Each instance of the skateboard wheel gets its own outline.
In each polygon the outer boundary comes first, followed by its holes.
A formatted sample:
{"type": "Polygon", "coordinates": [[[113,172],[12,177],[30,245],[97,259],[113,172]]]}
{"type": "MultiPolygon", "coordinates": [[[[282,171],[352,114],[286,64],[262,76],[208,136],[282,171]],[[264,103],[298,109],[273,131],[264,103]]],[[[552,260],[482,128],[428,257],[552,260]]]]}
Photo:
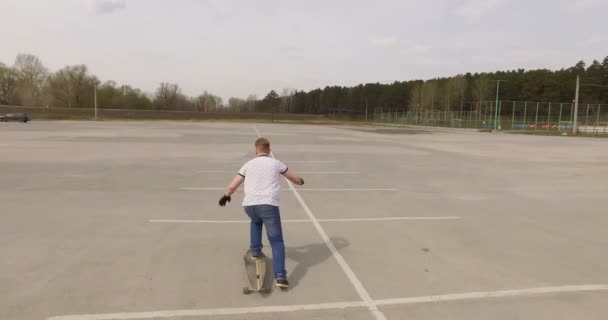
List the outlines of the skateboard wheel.
{"type": "Polygon", "coordinates": [[[246,287],[244,287],[243,290],[243,294],[248,295],[252,293],[252,290],[246,287]]]}

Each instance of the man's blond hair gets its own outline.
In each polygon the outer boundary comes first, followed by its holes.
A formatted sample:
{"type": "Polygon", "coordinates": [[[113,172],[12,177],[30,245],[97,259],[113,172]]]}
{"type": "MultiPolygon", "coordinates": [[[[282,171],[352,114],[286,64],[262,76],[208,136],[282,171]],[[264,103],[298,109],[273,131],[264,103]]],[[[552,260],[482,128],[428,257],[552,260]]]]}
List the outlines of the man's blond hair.
{"type": "Polygon", "coordinates": [[[270,151],[270,143],[268,139],[261,137],[256,140],[255,143],[256,150],[261,151],[267,152],[270,151]]]}

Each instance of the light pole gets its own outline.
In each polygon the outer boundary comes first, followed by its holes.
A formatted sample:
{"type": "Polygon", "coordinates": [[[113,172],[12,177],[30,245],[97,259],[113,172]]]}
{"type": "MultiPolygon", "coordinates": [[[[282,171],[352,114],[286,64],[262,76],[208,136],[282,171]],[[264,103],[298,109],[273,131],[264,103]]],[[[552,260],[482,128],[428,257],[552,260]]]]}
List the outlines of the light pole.
{"type": "Polygon", "coordinates": [[[94,120],[97,121],[97,112],[98,114],[97,107],[97,81],[95,81],[94,84],[94,120]]]}
{"type": "Polygon", "coordinates": [[[577,134],[578,127],[577,129],[578,113],[579,98],[580,84],[580,77],[581,76],[577,75],[576,83],[575,102],[574,106],[573,125],[573,136],[577,134]]]}
{"type": "Polygon", "coordinates": [[[503,82],[507,80],[496,80],[497,82],[496,100],[495,109],[495,115],[494,128],[495,132],[498,132],[498,123],[499,113],[498,109],[499,103],[499,94],[500,82],[503,81],[503,82]]]}

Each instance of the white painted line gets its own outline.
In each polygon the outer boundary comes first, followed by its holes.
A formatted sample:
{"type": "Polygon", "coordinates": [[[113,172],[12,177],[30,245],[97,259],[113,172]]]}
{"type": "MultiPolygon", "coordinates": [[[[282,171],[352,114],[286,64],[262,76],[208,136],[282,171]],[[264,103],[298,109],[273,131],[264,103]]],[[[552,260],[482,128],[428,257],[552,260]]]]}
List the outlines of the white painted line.
{"type": "Polygon", "coordinates": [[[392,188],[361,188],[359,189],[355,188],[345,189],[325,188],[309,189],[311,188],[299,188],[298,191],[320,191],[335,192],[339,192],[360,191],[398,191],[398,189],[392,188]]]}
{"type": "MultiPolygon", "coordinates": [[[[190,223],[201,224],[241,224],[250,223],[250,220],[175,220],[158,219],[154,220],[149,220],[149,222],[154,223],[167,223],[186,224],[190,223]]],[[[310,220],[282,220],[283,223],[294,223],[311,222],[310,220]]]]}
{"type": "MultiPolygon", "coordinates": [[[[296,173],[303,174],[360,174],[360,172],[348,171],[318,171],[314,172],[312,171],[308,172],[304,171],[299,171],[296,173]]],[[[197,173],[233,173],[236,175],[236,171],[197,171],[197,173]]]]}
{"type": "MultiPolygon", "coordinates": [[[[266,313],[278,313],[314,310],[342,309],[360,307],[369,307],[368,303],[361,301],[353,301],[351,302],[339,302],[301,305],[268,306],[245,308],[222,308],[208,309],[174,310],[97,314],[57,316],[45,318],[47,320],[125,320],[182,317],[236,315],[266,313]]],[[[521,297],[537,295],[573,293],[608,291],[608,285],[573,285],[569,286],[558,286],[482,292],[461,293],[388,299],[377,300],[368,302],[373,306],[414,304],[435,303],[464,300],[478,300],[511,297],[521,297]]]]}
{"type": "MultiPolygon", "coordinates": [[[[356,188],[347,189],[322,188],[312,189],[314,188],[300,188],[299,191],[314,191],[337,192],[346,192],[369,191],[399,191],[399,189],[391,188],[367,188],[355,189],[356,188]]],[[[209,190],[225,190],[225,188],[217,187],[180,187],[179,190],[202,190],[200,191],[209,190]]]]}
{"type": "MultiPolygon", "coordinates": [[[[352,269],[345,260],[334,245],[320,223],[305,202],[292,183],[285,176],[284,178],[288,185],[312,222],[317,231],[337,262],[340,266],[355,289],[359,296],[373,315],[376,320],[386,320],[386,318],[382,312],[374,305],[371,297],[352,269]]],[[[261,136],[260,132],[255,128],[256,132],[260,138],[261,136]]],[[[275,157],[271,151],[271,155],[274,159],[275,157]]]]}
{"type": "Polygon", "coordinates": [[[149,220],[150,223],[165,223],[186,224],[190,224],[188,223],[197,224],[241,224],[248,223],[251,221],[241,220],[181,220],[161,219],[157,219],[153,220],[149,220]]]}
{"type": "Polygon", "coordinates": [[[374,302],[378,305],[412,304],[464,300],[497,298],[535,295],[548,294],[584,292],[597,291],[608,291],[608,285],[575,285],[573,286],[563,286],[545,287],[533,288],[510,290],[466,293],[440,295],[402,298],[378,300],[374,302]]]}
{"type": "MultiPolygon", "coordinates": [[[[288,163],[286,164],[293,163],[335,163],[339,161],[333,160],[280,160],[283,162],[288,163]]],[[[206,162],[211,163],[244,163],[248,161],[249,160],[209,160],[206,162]]]]}
{"type": "MultiPolygon", "coordinates": [[[[347,218],[341,219],[337,218],[331,219],[316,219],[320,222],[366,222],[385,221],[389,221],[434,220],[458,220],[462,217],[452,216],[448,216],[444,217],[394,217],[372,218],[347,218]]],[[[152,223],[168,223],[185,224],[189,223],[202,224],[235,224],[250,223],[250,220],[187,220],[165,219],[156,219],[148,221],[152,223]]],[[[311,220],[301,219],[292,219],[290,220],[282,220],[283,223],[308,223],[312,222],[311,220]]]]}
{"type": "Polygon", "coordinates": [[[312,310],[339,309],[358,307],[365,307],[364,302],[337,302],[335,303],[311,304],[305,305],[269,306],[260,307],[242,308],[197,309],[199,310],[172,310],[145,312],[124,313],[102,314],[79,315],[59,316],[47,318],[47,320],[123,320],[140,319],[163,318],[203,316],[239,315],[243,314],[266,313],[290,312],[312,310]]]}
{"type": "Polygon", "coordinates": [[[303,174],[360,174],[360,172],[350,171],[319,171],[313,172],[299,171],[296,173],[303,174]]]}
{"type": "Polygon", "coordinates": [[[332,219],[318,219],[318,221],[323,222],[363,222],[370,221],[368,222],[379,221],[400,221],[423,220],[458,220],[462,217],[454,216],[445,216],[443,217],[394,217],[372,218],[352,218],[338,219],[340,218],[332,219]]]}
{"type": "Polygon", "coordinates": [[[334,160],[281,160],[282,162],[289,163],[335,163],[339,161],[334,160]]]}

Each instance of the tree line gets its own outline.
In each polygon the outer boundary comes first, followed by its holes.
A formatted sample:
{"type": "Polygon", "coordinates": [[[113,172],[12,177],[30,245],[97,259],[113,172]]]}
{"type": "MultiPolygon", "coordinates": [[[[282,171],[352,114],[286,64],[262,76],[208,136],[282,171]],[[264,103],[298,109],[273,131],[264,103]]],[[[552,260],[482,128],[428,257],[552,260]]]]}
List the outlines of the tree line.
{"type": "Polygon", "coordinates": [[[12,67],[0,62],[0,105],[18,105],[36,107],[93,108],[96,94],[99,108],[113,109],[171,110],[212,112],[222,108],[223,103],[221,98],[206,91],[196,97],[189,97],[183,94],[179,85],[170,83],[161,83],[153,94],[149,94],[128,85],[119,85],[114,81],[106,81],[102,83],[98,78],[90,73],[86,65],[76,65],[68,66],[51,73],[37,56],[29,54],[18,54],[12,67]]]}
{"type": "Polygon", "coordinates": [[[161,83],[154,93],[149,94],[127,85],[119,85],[113,81],[100,82],[97,77],[89,73],[85,65],[67,66],[55,72],[50,72],[36,56],[29,54],[18,54],[12,67],[0,62],[0,104],[14,105],[93,108],[93,88],[97,87],[97,100],[100,108],[162,110],[182,110],[204,112],[229,111],[234,112],[277,112],[318,114],[339,113],[358,113],[372,112],[377,108],[410,111],[470,111],[480,107],[482,102],[492,101],[496,98],[497,86],[500,79],[499,99],[503,101],[572,102],[575,93],[576,77],[581,76],[580,102],[608,104],[608,56],[601,62],[595,60],[587,66],[583,60],[571,67],[558,70],[545,69],[500,71],[485,73],[469,73],[448,77],[426,80],[396,81],[389,84],[373,83],[361,84],[353,87],[329,86],[308,91],[283,89],[280,94],[275,89],[259,100],[254,94],[244,99],[233,97],[224,102],[221,98],[206,91],[197,96],[190,97],[182,93],[179,85],[171,83],[161,83]]]}
{"type": "Polygon", "coordinates": [[[397,81],[390,84],[370,83],[352,87],[330,86],[309,91],[295,91],[290,100],[280,104],[280,109],[300,113],[363,113],[367,110],[372,113],[375,108],[381,108],[385,110],[398,109],[405,111],[474,111],[481,107],[482,103],[495,100],[497,95],[500,101],[522,101],[571,103],[575,97],[576,77],[581,76],[580,99],[581,103],[608,104],[608,56],[601,62],[595,60],[588,67],[583,60],[571,67],[553,71],[549,69],[500,71],[488,73],[469,73],[448,77],[427,80],[397,81]]]}

